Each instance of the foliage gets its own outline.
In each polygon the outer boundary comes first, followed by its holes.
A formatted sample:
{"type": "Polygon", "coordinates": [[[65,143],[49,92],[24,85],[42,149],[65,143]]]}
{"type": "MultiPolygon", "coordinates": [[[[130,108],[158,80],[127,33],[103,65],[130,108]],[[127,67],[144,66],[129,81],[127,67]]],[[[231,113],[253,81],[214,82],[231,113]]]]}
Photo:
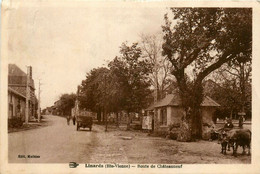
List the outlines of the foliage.
{"type": "Polygon", "coordinates": [[[202,120],[199,108],[203,98],[203,91],[202,82],[209,74],[222,66],[223,64],[237,60],[244,62],[251,58],[252,44],[252,9],[248,8],[171,8],[175,25],[172,27],[172,22],[166,13],[165,18],[165,24],[163,27],[164,36],[163,53],[173,65],[173,69],[172,73],[175,77],[177,81],[182,100],[182,103],[185,109],[191,108],[192,111],[191,118],[189,118],[191,125],[191,132],[193,137],[201,138],[202,130],[202,120]],[[188,67],[192,68],[192,75],[187,73],[188,67]]]}
{"type": "Polygon", "coordinates": [[[212,82],[214,87],[207,87],[211,90],[205,93],[210,96],[214,99],[219,103],[221,103],[221,108],[219,109],[218,118],[228,117],[231,115],[235,115],[239,112],[246,112],[247,117],[251,118],[251,103],[252,99],[251,80],[251,76],[252,66],[250,60],[249,62],[243,63],[234,62],[234,63],[229,65],[227,64],[223,66],[215,72],[214,72],[212,76],[217,83],[212,82]]]}
{"type": "Polygon", "coordinates": [[[80,88],[80,107],[83,108],[91,110],[97,112],[101,112],[99,111],[104,110],[105,104],[107,101],[105,100],[106,94],[108,90],[107,84],[110,78],[109,77],[109,71],[107,68],[101,67],[102,68],[97,68],[93,69],[90,73],[87,73],[86,78],[87,79],[83,80],[80,88]]]}
{"type": "Polygon", "coordinates": [[[147,103],[147,97],[150,93],[149,87],[150,85],[148,78],[148,74],[151,69],[149,65],[146,60],[142,59],[141,55],[142,53],[140,48],[136,42],[130,46],[125,43],[123,43],[120,48],[120,56],[115,57],[113,61],[109,62],[107,69],[103,67],[91,70],[91,72],[86,75],[86,79],[82,81],[80,89],[80,100],[81,108],[85,108],[95,112],[105,112],[105,114],[108,112],[118,112],[124,110],[128,112],[139,112],[147,103]]]}
{"type": "Polygon", "coordinates": [[[74,93],[70,94],[62,94],[60,97],[58,106],[58,110],[62,112],[64,116],[65,115],[71,115],[71,109],[74,107],[76,98],[76,94],[72,94],[74,93]]]}
{"type": "Polygon", "coordinates": [[[120,90],[121,98],[124,99],[120,101],[122,102],[121,109],[129,112],[139,112],[147,103],[146,99],[150,92],[149,88],[150,84],[148,80],[148,76],[151,71],[150,65],[146,60],[141,57],[142,52],[140,48],[137,43],[133,43],[130,47],[125,43],[123,43],[120,48],[121,55],[115,58],[114,61],[109,64],[111,70],[113,75],[116,76],[116,83],[114,83],[120,90]]]}
{"type": "Polygon", "coordinates": [[[10,119],[8,119],[8,127],[11,128],[18,128],[22,127],[23,123],[22,119],[19,117],[14,117],[10,119]]]}

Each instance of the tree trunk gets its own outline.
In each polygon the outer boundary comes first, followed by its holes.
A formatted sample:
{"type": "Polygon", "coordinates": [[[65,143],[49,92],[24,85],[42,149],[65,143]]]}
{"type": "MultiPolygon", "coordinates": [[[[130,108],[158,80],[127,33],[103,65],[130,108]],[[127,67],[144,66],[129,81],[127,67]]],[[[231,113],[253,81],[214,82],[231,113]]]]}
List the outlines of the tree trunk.
{"type": "Polygon", "coordinates": [[[108,117],[107,119],[108,115],[108,114],[106,110],[105,110],[104,114],[105,120],[105,131],[107,131],[108,125],[108,117]]]}
{"type": "Polygon", "coordinates": [[[202,118],[200,110],[200,108],[196,107],[195,106],[192,110],[191,123],[191,136],[192,140],[199,139],[203,138],[202,137],[202,118]]]}
{"type": "Polygon", "coordinates": [[[195,82],[195,84],[193,88],[192,102],[191,113],[191,133],[192,139],[201,139],[202,137],[202,121],[201,108],[201,104],[203,100],[203,88],[201,82],[199,81],[200,82],[195,82]]]}
{"type": "Polygon", "coordinates": [[[101,111],[98,111],[97,114],[97,119],[100,124],[101,121],[101,111]]]}
{"type": "Polygon", "coordinates": [[[230,115],[230,119],[232,119],[233,113],[233,109],[232,107],[230,115]]]}
{"type": "Polygon", "coordinates": [[[104,110],[102,113],[102,122],[103,124],[105,119],[104,114],[104,110]]]}
{"type": "Polygon", "coordinates": [[[116,122],[116,127],[119,128],[119,114],[120,113],[116,112],[116,118],[117,122],[116,120],[117,124],[116,122]]]}
{"type": "Polygon", "coordinates": [[[201,81],[195,81],[193,85],[188,87],[185,79],[181,78],[178,83],[180,91],[180,96],[182,100],[182,107],[184,110],[183,119],[180,129],[178,137],[179,142],[180,141],[191,141],[197,139],[201,139],[202,135],[202,122],[201,109],[200,111],[202,101],[203,99],[203,89],[201,81]]]}
{"type": "Polygon", "coordinates": [[[127,130],[130,130],[130,114],[131,113],[127,112],[127,130]]]}
{"type": "Polygon", "coordinates": [[[245,103],[246,99],[245,94],[245,80],[246,82],[245,75],[245,71],[244,73],[245,69],[244,66],[245,66],[243,62],[241,65],[240,63],[240,69],[241,73],[240,77],[241,75],[240,82],[240,89],[242,94],[241,99],[241,106],[242,104],[241,108],[241,112],[243,112],[244,114],[245,110],[245,103]]]}

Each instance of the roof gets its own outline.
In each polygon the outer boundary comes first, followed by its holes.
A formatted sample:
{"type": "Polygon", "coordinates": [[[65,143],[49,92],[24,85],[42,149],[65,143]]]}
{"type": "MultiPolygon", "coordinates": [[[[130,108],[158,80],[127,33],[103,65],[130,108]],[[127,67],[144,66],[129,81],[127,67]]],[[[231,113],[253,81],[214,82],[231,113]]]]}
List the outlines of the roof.
{"type": "MultiPolygon", "coordinates": [[[[9,64],[8,67],[8,90],[11,92],[15,93],[15,94],[25,98],[26,96],[27,75],[27,74],[20,69],[17,65],[13,64],[9,64]]],[[[29,82],[29,86],[34,90],[31,90],[30,99],[33,103],[37,103],[37,101],[36,97],[34,93],[35,88],[34,84],[34,80],[31,78],[30,78],[29,82]]]]}
{"type": "Polygon", "coordinates": [[[180,97],[177,96],[179,95],[170,94],[169,93],[166,97],[159,101],[153,106],[155,107],[169,106],[167,105],[171,106],[179,106],[181,103],[180,97]]]}
{"type": "MultiPolygon", "coordinates": [[[[8,67],[8,85],[11,86],[16,86],[23,87],[27,85],[27,74],[20,69],[17,65],[13,64],[9,64],[8,67]]],[[[35,81],[31,78],[30,77],[29,84],[33,89],[35,89],[34,82],[35,81]]]]}
{"type": "Polygon", "coordinates": [[[13,90],[11,91],[16,91],[16,93],[18,93],[23,96],[26,96],[26,86],[22,87],[14,86],[9,86],[8,88],[9,90],[9,88],[13,90]]]}
{"type": "Polygon", "coordinates": [[[8,67],[8,75],[13,76],[26,76],[26,73],[21,70],[17,65],[13,64],[9,64],[8,67]]]}
{"type": "Polygon", "coordinates": [[[145,111],[150,111],[154,109],[154,103],[152,104],[147,108],[146,107],[145,111]]]}
{"type": "MultiPolygon", "coordinates": [[[[155,104],[154,105],[155,108],[159,107],[168,106],[180,106],[181,104],[181,99],[179,95],[177,94],[168,94],[166,97],[159,101],[155,104]]],[[[205,96],[201,105],[201,106],[205,106],[207,107],[211,106],[215,107],[220,106],[219,104],[209,97],[207,96],[205,96]]]]}
{"type": "Polygon", "coordinates": [[[209,96],[205,96],[201,105],[202,106],[214,106],[219,107],[220,105],[211,98],[209,96]]]}
{"type": "Polygon", "coordinates": [[[8,87],[8,91],[9,91],[21,97],[26,99],[26,96],[18,92],[10,87],[8,87]]]}

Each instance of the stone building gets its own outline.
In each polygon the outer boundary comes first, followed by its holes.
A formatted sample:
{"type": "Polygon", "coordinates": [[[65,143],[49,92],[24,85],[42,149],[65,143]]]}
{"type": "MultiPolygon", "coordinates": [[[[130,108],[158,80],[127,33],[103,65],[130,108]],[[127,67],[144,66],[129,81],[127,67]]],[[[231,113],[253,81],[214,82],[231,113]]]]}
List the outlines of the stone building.
{"type": "MultiPolygon", "coordinates": [[[[148,114],[147,113],[148,117],[149,115],[153,117],[153,123],[154,121],[153,127],[154,131],[167,131],[169,125],[173,124],[180,123],[184,114],[184,110],[181,106],[181,99],[179,95],[175,93],[176,94],[168,94],[166,97],[159,101],[154,104],[148,108],[146,110],[148,114]]],[[[214,101],[214,100],[207,96],[205,96],[201,105],[201,109],[203,125],[213,125],[213,116],[217,106],[218,108],[220,105],[214,101]]]]}
{"type": "MultiPolygon", "coordinates": [[[[19,117],[24,121],[25,121],[25,117],[26,99],[26,92],[27,78],[27,74],[20,69],[17,65],[13,64],[9,64],[8,69],[8,119],[11,119],[15,117],[19,117]]],[[[37,100],[35,94],[35,90],[34,81],[32,78],[32,69],[33,68],[29,67],[30,68],[29,79],[30,79],[29,84],[30,93],[29,102],[29,120],[35,117],[36,117],[37,107],[37,100]]]]}

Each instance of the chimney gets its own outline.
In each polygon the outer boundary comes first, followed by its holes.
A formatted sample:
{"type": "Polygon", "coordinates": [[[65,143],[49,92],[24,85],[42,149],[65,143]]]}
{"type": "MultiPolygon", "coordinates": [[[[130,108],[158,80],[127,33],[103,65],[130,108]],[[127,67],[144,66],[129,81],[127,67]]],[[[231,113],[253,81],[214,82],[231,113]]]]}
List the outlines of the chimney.
{"type": "Polygon", "coordinates": [[[28,73],[31,80],[32,78],[32,66],[28,66],[27,69],[27,75],[28,73]]]}

